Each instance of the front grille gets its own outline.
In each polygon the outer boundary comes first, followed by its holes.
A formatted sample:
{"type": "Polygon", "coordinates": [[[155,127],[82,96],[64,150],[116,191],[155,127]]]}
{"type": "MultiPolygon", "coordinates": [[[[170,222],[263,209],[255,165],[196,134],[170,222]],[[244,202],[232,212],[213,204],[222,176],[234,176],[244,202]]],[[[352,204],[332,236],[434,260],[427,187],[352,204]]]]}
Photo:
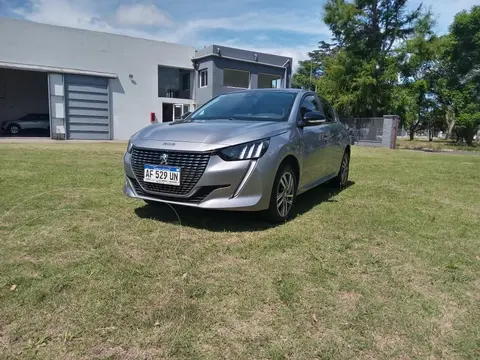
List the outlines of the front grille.
{"type": "Polygon", "coordinates": [[[186,195],[192,190],[203,174],[210,158],[210,153],[197,153],[171,152],[159,150],[155,150],[132,148],[131,164],[136,177],[142,188],[148,191],[162,193],[180,195],[186,195]],[[172,166],[177,166],[181,168],[180,186],[158,184],[145,182],[143,180],[145,164],[158,165],[161,163],[160,158],[162,154],[167,154],[168,158],[167,165],[172,166]]]}
{"type": "Polygon", "coordinates": [[[179,198],[175,197],[163,196],[146,193],[141,187],[136,179],[129,177],[130,180],[136,193],[141,196],[146,196],[159,199],[159,200],[170,201],[182,202],[187,203],[193,203],[197,204],[202,201],[215,190],[221,188],[228,187],[228,185],[206,186],[202,187],[197,191],[191,197],[187,198],[179,198]]]}

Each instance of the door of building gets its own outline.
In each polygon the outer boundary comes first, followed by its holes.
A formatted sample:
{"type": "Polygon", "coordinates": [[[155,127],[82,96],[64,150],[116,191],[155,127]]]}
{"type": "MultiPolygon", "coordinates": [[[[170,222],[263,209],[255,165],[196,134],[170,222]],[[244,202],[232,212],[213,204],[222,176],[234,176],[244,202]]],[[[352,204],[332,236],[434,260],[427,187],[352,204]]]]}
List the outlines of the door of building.
{"type": "Polygon", "coordinates": [[[80,75],[65,75],[66,97],[67,135],[69,139],[107,140],[111,139],[110,116],[109,93],[109,80],[106,78],[80,75]]]}
{"type": "Polygon", "coordinates": [[[184,115],[190,111],[190,105],[186,104],[174,104],[174,121],[181,120],[183,116],[184,115]]]}
{"type": "Polygon", "coordinates": [[[188,104],[181,104],[163,103],[162,106],[162,122],[168,122],[181,120],[184,115],[188,112],[190,111],[190,105],[188,104]]]}

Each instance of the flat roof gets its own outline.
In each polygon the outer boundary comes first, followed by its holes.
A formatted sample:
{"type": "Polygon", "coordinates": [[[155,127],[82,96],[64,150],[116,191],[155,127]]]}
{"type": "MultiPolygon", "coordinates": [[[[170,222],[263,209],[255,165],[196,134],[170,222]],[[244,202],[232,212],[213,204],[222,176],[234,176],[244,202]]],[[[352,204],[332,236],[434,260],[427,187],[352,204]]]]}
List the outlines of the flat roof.
{"type": "Polygon", "coordinates": [[[25,64],[9,62],[0,61],[0,68],[4,68],[18,70],[35,71],[68,74],[87,75],[92,76],[96,76],[108,78],[118,78],[117,74],[113,73],[101,72],[85,70],[69,68],[62,67],[46,66],[41,65],[25,64]]]}

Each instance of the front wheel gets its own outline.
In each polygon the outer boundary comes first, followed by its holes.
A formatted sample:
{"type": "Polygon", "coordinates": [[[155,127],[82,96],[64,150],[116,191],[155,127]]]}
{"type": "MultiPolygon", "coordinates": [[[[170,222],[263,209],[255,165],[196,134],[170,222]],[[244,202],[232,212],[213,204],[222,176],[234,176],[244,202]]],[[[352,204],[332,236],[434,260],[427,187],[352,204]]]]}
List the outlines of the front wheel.
{"type": "Polygon", "coordinates": [[[7,129],[10,134],[13,135],[18,135],[20,131],[20,126],[16,124],[10,124],[7,129]]]}
{"type": "Polygon", "coordinates": [[[286,221],[291,217],[295,203],[297,188],[297,179],[294,171],[290,165],[284,165],[277,173],[273,185],[269,207],[266,213],[267,218],[270,222],[277,223],[286,221]]]}

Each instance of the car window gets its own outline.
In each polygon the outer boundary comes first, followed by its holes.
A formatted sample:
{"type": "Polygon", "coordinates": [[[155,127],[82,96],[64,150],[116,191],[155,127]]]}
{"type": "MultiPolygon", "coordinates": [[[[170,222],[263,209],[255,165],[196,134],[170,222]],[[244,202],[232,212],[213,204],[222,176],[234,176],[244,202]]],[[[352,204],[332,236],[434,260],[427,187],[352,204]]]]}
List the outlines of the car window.
{"type": "Polygon", "coordinates": [[[331,106],[327,101],[322,98],[322,101],[325,115],[328,122],[335,122],[335,116],[333,110],[331,106]]]}
{"type": "Polygon", "coordinates": [[[300,115],[303,119],[303,117],[307,112],[316,111],[324,113],[321,105],[318,101],[315,96],[311,95],[309,95],[304,98],[300,107],[300,115]]]}

